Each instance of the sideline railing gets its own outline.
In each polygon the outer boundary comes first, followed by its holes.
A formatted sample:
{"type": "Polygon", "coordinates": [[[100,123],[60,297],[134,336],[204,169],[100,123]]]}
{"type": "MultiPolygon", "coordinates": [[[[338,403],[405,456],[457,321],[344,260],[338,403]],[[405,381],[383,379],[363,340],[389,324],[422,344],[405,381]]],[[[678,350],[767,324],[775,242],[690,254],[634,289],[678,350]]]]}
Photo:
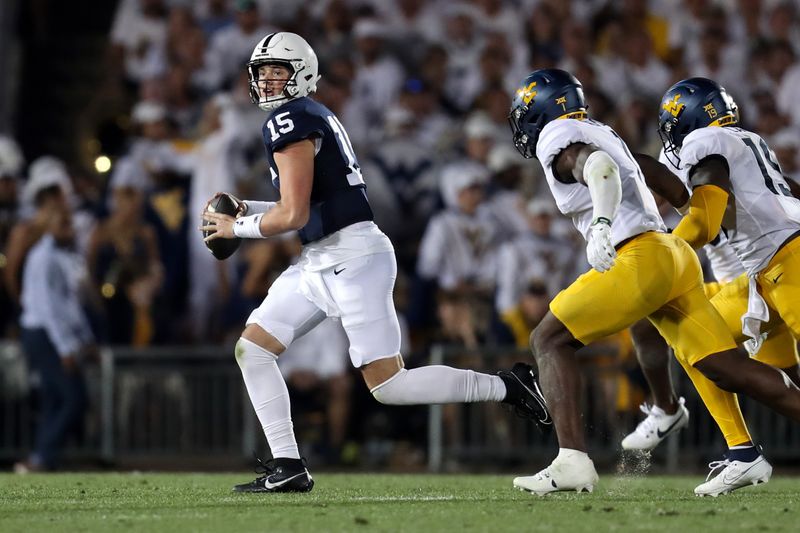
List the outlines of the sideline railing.
{"type": "MultiPolygon", "coordinates": [[[[89,368],[87,377],[92,407],[84,436],[69,454],[113,462],[133,459],[142,462],[173,457],[200,459],[209,466],[251,457],[252,450],[263,446],[263,439],[232,354],[232,347],[145,348],[115,347],[102,349],[100,364],[89,368]]],[[[480,467],[510,467],[528,463],[542,464],[557,451],[555,435],[541,435],[529,422],[519,419],[492,403],[429,407],[427,434],[428,469],[435,472],[480,467]]],[[[619,441],[643,418],[636,405],[622,400],[620,366],[613,348],[582,349],[579,353],[584,378],[583,411],[587,429],[587,441],[594,460],[607,466],[619,460],[619,441]]],[[[32,406],[27,367],[18,345],[0,341],[0,461],[17,460],[30,450],[33,438],[35,410],[32,406]]],[[[703,462],[719,457],[724,444],[716,426],[684,373],[674,364],[674,382],[691,413],[689,426],[654,452],[654,462],[667,472],[700,467],[703,462]]],[[[767,456],[778,461],[796,461],[800,455],[800,426],[748,399],[740,400],[754,438],[764,445],[767,456]]],[[[515,360],[532,360],[528,351],[487,347],[472,352],[459,348],[437,345],[429,351],[429,362],[491,371],[512,365],[515,360]]]]}

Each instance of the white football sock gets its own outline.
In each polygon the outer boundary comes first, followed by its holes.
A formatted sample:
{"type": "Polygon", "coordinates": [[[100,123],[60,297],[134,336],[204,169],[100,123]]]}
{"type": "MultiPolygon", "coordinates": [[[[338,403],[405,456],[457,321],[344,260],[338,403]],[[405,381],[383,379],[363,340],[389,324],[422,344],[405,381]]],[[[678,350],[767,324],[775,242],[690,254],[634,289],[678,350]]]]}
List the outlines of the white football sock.
{"type": "Polygon", "coordinates": [[[488,401],[502,402],[506,395],[506,386],[499,377],[481,373],[444,366],[433,365],[408,370],[403,368],[391,378],[370,391],[380,403],[392,405],[405,405],[465,403],[488,401]]]}
{"type": "Polygon", "coordinates": [[[566,448],[559,448],[559,453],[553,462],[568,462],[578,460],[588,460],[589,458],[588,453],[578,450],[566,448]]]}
{"type": "Polygon", "coordinates": [[[240,338],[236,345],[235,352],[250,399],[266,436],[273,458],[300,458],[291,420],[289,394],[284,380],[277,365],[277,357],[273,354],[247,339],[240,338]]]}

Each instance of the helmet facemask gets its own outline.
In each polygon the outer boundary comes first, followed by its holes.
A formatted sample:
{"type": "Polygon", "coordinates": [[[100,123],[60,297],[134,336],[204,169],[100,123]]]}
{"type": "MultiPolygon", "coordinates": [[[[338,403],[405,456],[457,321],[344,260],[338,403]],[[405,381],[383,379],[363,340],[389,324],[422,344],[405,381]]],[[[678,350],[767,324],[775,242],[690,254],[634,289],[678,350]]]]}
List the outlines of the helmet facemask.
{"type": "Polygon", "coordinates": [[[524,158],[530,159],[535,157],[538,138],[544,125],[544,116],[540,115],[533,124],[530,121],[530,107],[521,105],[514,108],[511,112],[508,117],[509,124],[511,128],[514,146],[524,158]]]}
{"type": "Polygon", "coordinates": [[[682,168],[679,154],[680,148],[679,142],[683,140],[676,141],[675,131],[677,127],[677,118],[669,120],[661,120],[658,128],[658,132],[664,151],[665,156],[673,167],[678,170],[682,168]]]}
{"type": "Polygon", "coordinates": [[[290,100],[297,97],[299,91],[296,77],[298,72],[303,68],[296,68],[290,61],[272,60],[262,60],[248,63],[249,91],[251,101],[265,111],[270,111],[276,108],[290,100]],[[289,69],[290,75],[287,80],[268,79],[259,79],[259,70],[261,66],[277,65],[289,69]],[[274,81],[286,82],[279,94],[271,96],[266,96],[262,99],[259,87],[259,83],[268,83],[274,81]]]}

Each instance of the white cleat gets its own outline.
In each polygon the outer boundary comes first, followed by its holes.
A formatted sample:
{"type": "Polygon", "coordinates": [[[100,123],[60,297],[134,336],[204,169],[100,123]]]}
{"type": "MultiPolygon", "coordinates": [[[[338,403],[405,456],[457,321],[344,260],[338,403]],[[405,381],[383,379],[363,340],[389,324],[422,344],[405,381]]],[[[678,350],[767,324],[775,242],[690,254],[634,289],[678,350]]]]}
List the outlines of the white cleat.
{"type": "Polygon", "coordinates": [[[732,461],[726,459],[722,461],[716,461],[709,464],[711,471],[707,477],[706,482],[696,487],[694,492],[698,496],[709,496],[716,497],[747,486],[768,482],[772,473],[772,467],[762,455],[752,462],[732,461]]]}
{"type": "Polygon", "coordinates": [[[513,482],[514,487],[542,496],[548,493],[560,491],[592,492],[599,479],[592,461],[587,456],[580,458],[574,458],[570,461],[556,459],[546,468],[533,476],[519,477],[515,478],[513,482]]]}
{"type": "Polygon", "coordinates": [[[689,420],[689,411],[684,405],[685,401],[682,396],[678,401],[678,410],[671,415],[665,413],[662,409],[645,403],[640,406],[640,410],[648,416],[639,423],[635,430],[622,440],[622,448],[626,450],[637,450],[648,451],[653,449],[669,435],[676,432],[686,426],[689,420]]]}

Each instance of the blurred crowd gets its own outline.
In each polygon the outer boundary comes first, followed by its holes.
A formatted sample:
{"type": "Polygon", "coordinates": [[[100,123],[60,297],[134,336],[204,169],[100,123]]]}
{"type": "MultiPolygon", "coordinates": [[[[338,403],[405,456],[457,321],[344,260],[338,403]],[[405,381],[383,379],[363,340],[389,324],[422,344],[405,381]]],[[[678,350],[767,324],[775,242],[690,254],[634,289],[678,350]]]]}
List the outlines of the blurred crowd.
{"type": "MultiPolygon", "coordinates": [[[[588,268],[581,238],[555,208],[537,162],[524,160],[513,148],[507,118],[511,93],[531,69],[556,66],[573,72],[583,83],[591,117],[610,124],[633,150],[656,155],[661,147],[655,125],[660,96],[672,83],[693,74],[717,79],[738,101],[744,126],[765,136],[787,174],[800,178],[800,114],[792,111],[800,82],[800,2],[788,0],[323,0],[120,0],[109,32],[105,79],[80,133],[93,149],[92,163],[106,157],[96,172],[86,172],[86,161],[62,161],[45,154],[29,154],[15,143],[13,132],[0,138],[0,311],[0,330],[5,337],[17,336],[25,255],[48,230],[53,212],[67,210],[75,230],[72,247],[85,266],[84,307],[98,343],[136,345],[222,343],[238,336],[250,311],[261,302],[274,278],[298,255],[299,243],[295,237],[246,242],[231,259],[219,263],[207,251],[197,229],[205,202],[217,191],[229,191],[244,199],[274,200],[260,134],[266,115],[250,102],[245,65],[255,44],[271,31],[294,31],[307,39],[318,55],[322,77],[315,97],[340,117],[356,150],[378,224],[394,241],[399,263],[396,303],[405,327],[404,356],[424,355],[432,342],[443,341],[473,349],[488,344],[527,346],[529,332],[545,314],[550,298],[588,268]],[[118,134],[108,139],[109,123],[120,125],[118,134]]],[[[346,363],[346,344],[335,343],[338,358],[346,363]]],[[[347,372],[337,365],[324,379],[347,372]]],[[[347,395],[348,386],[334,383],[332,389],[347,395]]],[[[312,362],[305,369],[323,368],[325,364],[312,362]]]]}

